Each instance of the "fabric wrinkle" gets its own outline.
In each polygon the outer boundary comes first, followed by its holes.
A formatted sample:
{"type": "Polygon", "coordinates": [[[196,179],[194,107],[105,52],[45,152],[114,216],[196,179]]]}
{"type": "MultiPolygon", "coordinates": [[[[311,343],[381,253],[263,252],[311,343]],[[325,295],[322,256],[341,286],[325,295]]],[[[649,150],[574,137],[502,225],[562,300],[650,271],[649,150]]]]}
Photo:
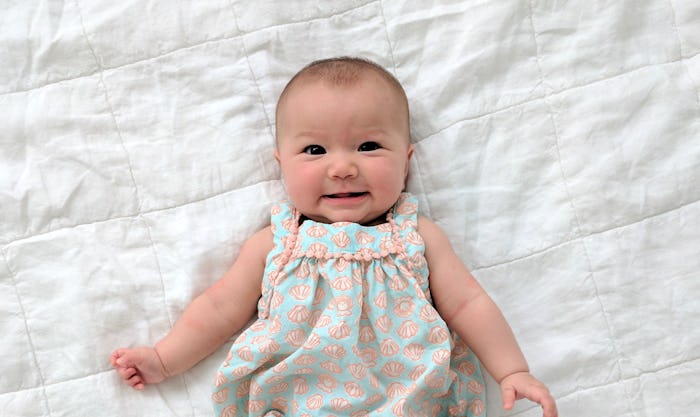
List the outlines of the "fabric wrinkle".
{"type": "Polygon", "coordinates": [[[267,259],[258,319],[234,341],[227,360],[220,368],[212,397],[217,415],[267,416],[272,410],[289,415],[332,415],[356,412],[379,416],[479,416],[485,411],[484,384],[476,358],[466,346],[452,335],[432,304],[428,286],[428,271],[424,256],[424,245],[417,230],[418,206],[416,198],[405,192],[387,215],[386,222],[375,226],[344,223],[323,224],[309,220],[300,221],[300,214],[288,203],[274,206],[271,218],[275,244],[267,259]]]}

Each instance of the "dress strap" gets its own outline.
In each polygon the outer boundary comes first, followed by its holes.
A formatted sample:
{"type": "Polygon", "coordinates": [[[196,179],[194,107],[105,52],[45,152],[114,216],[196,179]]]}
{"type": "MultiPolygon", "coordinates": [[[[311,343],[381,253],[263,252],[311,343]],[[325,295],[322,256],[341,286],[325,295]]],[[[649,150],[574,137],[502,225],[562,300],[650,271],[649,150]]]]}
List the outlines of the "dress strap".
{"type": "Polygon", "coordinates": [[[422,277],[428,277],[427,264],[424,256],[425,250],[425,245],[423,240],[418,231],[418,224],[419,206],[417,197],[409,193],[402,193],[399,198],[394,208],[393,213],[394,232],[403,244],[406,256],[405,262],[413,269],[414,275],[420,282],[418,283],[427,291],[427,281],[423,282],[422,277]]]}
{"type": "Polygon", "coordinates": [[[423,242],[418,233],[418,201],[416,197],[408,193],[402,193],[399,198],[393,210],[393,221],[396,225],[398,232],[407,244],[412,245],[417,245],[423,250],[423,242]]]}
{"type": "Polygon", "coordinates": [[[273,234],[273,248],[268,255],[266,261],[266,267],[262,281],[261,293],[261,297],[258,303],[258,316],[261,318],[268,318],[274,285],[288,260],[296,243],[296,238],[298,234],[299,219],[300,213],[288,202],[282,202],[271,207],[271,226],[273,234]]]}

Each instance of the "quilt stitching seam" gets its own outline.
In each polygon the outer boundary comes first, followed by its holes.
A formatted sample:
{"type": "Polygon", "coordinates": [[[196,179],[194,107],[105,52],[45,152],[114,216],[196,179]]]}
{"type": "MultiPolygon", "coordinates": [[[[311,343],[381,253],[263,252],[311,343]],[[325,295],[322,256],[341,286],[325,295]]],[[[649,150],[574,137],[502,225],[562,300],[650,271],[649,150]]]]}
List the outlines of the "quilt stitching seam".
{"type": "Polygon", "coordinates": [[[83,19],[82,11],[80,5],[79,0],[75,0],[76,6],[77,7],[82,34],[95,61],[98,69],[99,77],[99,83],[102,87],[105,101],[109,109],[112,120],[122,149],[124,153],[129,171],[130,178],[134,186],[134,189],[138,206],[137,212],[138,210],[139,214],[142,208],[142,203],[138,186],[134,176],[132,164],[124,142],[122,133],[113,107],[109,98],[109,92],[104,79],[104,71],[101,65],[95,50],[91,43],[86,31],[83,19]]]}
{"type": "Polygon", "coordinates": [[[684,58],[683,41],[681,37],[677,19],[678,14],[676,10],[674,5],[673,0],[668,0],[669,5],[672,13],[673,23],[673,29],[677,39],[678,43],[679,56],[680,58],[679,60],[691,82],[692,85],[695,92],[696,103],[699,115],[700,113],[700,90],[697,81],[693,76],[692,72],[689,68],[685,57],[684,58]]]}
{"type": "Polygon", "coordinates": [[[511,263],[520,261],[543,254],[557,248],[574,243],[578,240],[583,239],[583,240],[602,234],[621,229],[627,228],[640,223],[676,212],[690,206],[700,203],[700,199],[698,199],[669,209],[664,211],[652,214],[641,218],[629,223],[616,225],[612,227],[598,231],[592,232],[586,235],[572,239],[568,239],[522,256],[509,259],[507,261],[478,266],[473,269],[473,272],[495,268],[511,263]]]}
{"type": "Polygon", "coordinates": [[[386,36],[389,49],[390,58],[393,66],[394,73],[398,78],[398,70],[395,59],[394,54],[393,45],[389,31],[388,24],[386,19],[384,5],[382,0],[377,1],[379,7],[384,30],[386,36]]]}
{"type": "MultiPolygon", "coordinates": [[[[642,376],[655,374],[676,367],[700,361],[700,357],[692,358],[652,370],[653,371],[642,372],[638,375],[606,383],[581,387],[575,390],[560,394],[557,398],[559,400],[570,397],[576,396],[583,393],[627,383],[631,381],[640,380],[642,376]]],[[[527,414],[531,411],[540,408],[536,404],[509,415],[510,417],[527,414]]],[[[625,415],[636,416],[635,411],[632,406],[625,415]]]]}
{"type": "Polygon", "coordinates": [[[6,251],[3,247],[0,252],[2,252],[3,260],[7,268],[18,305],[20,309],[26,335],[31,351],[32,360],[40,380],[41,393],[44,403],[49,414],[50,417],[52,413],[46,389],[45,377],[44,376],[37,357],[35,345],[28,324],[26,310],[17,286],[16,274],[12,269],[8,260],[6,251]]]}
{"type": "Polygon", "coordinates": [[[243,33],[240,28],[238,14],[236,13],[235,6],[231,0],[228,1],[229,8],[233,16],[234,25],[240,36],[241,47],[248,68],[251,74],[252,80],[256,88],[264,116],[266,120],[268,130],[271,136],[274,137],[273,130],[273,124],[270,117],[267,112],[265,105],[265,101],[262,92],[259,81],[251,64],[249,54],[242,35],[243,33]]]}
{"type": "Polygon", "coordinates": [[[32,87],[3,92],[0,92],[0,96],[23,93],[61,83],[92,76],[100,72],[117,70],[126,67],[138,64],[150,62],[179,52],[221,42],[232,41],[254,33],[293,25],[325,20],[359,10],[366,7],[375,1],[367,1],[369,2],[341,11],[305,20],[287,22],[280,24],[274,24],[256,29],[252,31],[246,32],[239,30],[239,34],[232,36],[223,36],[190,44],[184,44],[173,49],[162,52],[155,55],[146,57],[111,67],[104,67],[100,65],[93,71],[89,71],[72,77],[59,79],[41,84],[32,87]]]}
{"type": "MultiPolygon", "coordinates": [[[[535,51],[535,60],[541,83],[545,87],[543,100],[546,106],[550,121],[553,131],[557,162],[563,183],[575,221],[576,233],[577,238],[573,239],[580,241],[584,254],[593,287],[594,293],[604,320],[607,332],[607,336],[609,340],[615,356],[614,359],[619,381],[622,377],[621,358],[621,353],[616,341],[610,320],[609,313],[605,307],[601,298],[593,269],[589,251],[582,236],[581,222],[569,187],[567,177],[563,165],[559,143],[560,139],[559,130],[556,121],[553,109],[548,99],[550,95],[547,90],[549,87],[545,79],[545,75],[541,63],[537,30],[535,26],[534,7],[533,0],[528,1],[529,11],[528,15],[535,51]]],[[[625,399],[628,410],[631,410],[631,400],[629,395],[625,390],[625,399]]]]}
{"type": "MultiPolygon", "coordinates": [[[[78,11],[82,34],[87,44],[99,70],[99,75],[100,83],[104,90],[104,99],[110,111],[111,116],[115,126],[116,132],[126,159],[130,177],[133,184],[138,207],[138,213],[133,217],[140,220],[145,227],[148,235],[149,243],[154,256],[161,286],[163,300],[163,305],[166,315],[171,327],[174,325],[167,304],[165,284],[156,246],[152,236],[152,232],[150,227],[141,214],[142,207],[142,201],[129,154],[124,142],[123,136],[113,107],[109,98],[109,94],[107,86],[104,80],[104,71],[101,65],[95,50],[90,41],[84,24],[82,12],[80,5],[79,0],[75,0],[76,6],[78,11]]],[[[194,416],[194,406],[188,385],[184,376],[180,376],[185,388],[190,406],[194,416]]]]}
{"type": "Polygon", "coordinates": [[[343,15],[362,9],[378,0],[370,0],[365,3],[360,4],[356,6],[325,15],[318,16],[311,18],[299,20],[293,20],[283,23],[272,24],[268,26],[261,27],[248,32],[241,31],[242,35],[246,35],[262,31],[288,26],[300,24],[305,24],[330,19],[334,17],[343,15]]]}
{"type": "MultiPolygon", "coordinates": [[[[560,399],[576,395],[585,392],[612,386],[622,383],[637,380],[646,375],[653,375],[660,372],[677,367],[696,362],[700,362],[700,357],[693,357],[680,361],[676,362],[651,370],[641,372],[637,375],[625,378],[615,381],[587,386],[583,386],[578,389],[560,394],[557,398],[560,399]]],[[[114,371],[111,369],[103,369],[89,374],[71,378],[56,382],[47,384],[40,387],[32,387],[20,390],[0,393],[2,395],[48,387],[57,386],[67,383],[76,381],[105,374],[109,374],[114,371]]],[[[534,405],[521,411],[511,414],[513,416],[526,413],[530,410],[539,408],[539,405],[534,405]]]]}
{"type": "MultiPolygon", "coordinates": [[[[395,58],[393,44],[389,31],[385,13],[384,5],[382,0],[377,1],[379,7],[389,50],[390,57],[395,75],[398,79],[398,69],[395,58]]],[[[426,193],[422,175],[415,175],[411,178],[416,178],[418,182],[418,187],[421,193],[425,194],[426,193]]],[[[428,217],[432,217],[431,212],[430,204],[428,200],[424,198],[424,208],[428,217]]],[[[416,154],[413,157],[415,167],[418,172],[421,172],[420,164],[416,154]]]]}
{"type": "MultiPolygon", "coordinates": [[[[419,159],[415,154],[413,158],[414,160],[414,164],[419,174],[411,177],[416,178],[418,182],[421,193],[425,195],[426,193],[426,188],[424,182],[423,175],[420,175],[421,170],[420,166],[419,159]]],[[[426,198],[423,199],[424,207],[427,217],[433,219],[432,212],[429,200],[426,198]]]]}
{"type": "MultiPolygon", "coordinates": [[[[700,53],[687,58],[677,59],[671,61],[644,65],[640,66],[612,75],[592,80],[581,84],[573,85],[560,90],[557,90],[550,87],[550,92],[521,101],[516,103],[494,109],[483,113],[461,118],[452,122],[441,128],[423,135],[416,140],[419,142],[430,138],[450,129],[455,126],[465,122],[478,120],[498,113],[507,111],[539,101],[549,97],[555,96],[566,93],[570,91],[588,87],[600,83],[613,80],[619,77],[627,76],[636,72],[655,67],[661,67],[669,65],[674,65],[695,57],[700,53]]],[[[700,90],[697,96],[700,104],[700,90]]]]}
{"type": "Polygon", "coordinates": [[[276,183],[282,180],[276,178],[258,182],[250,185],[227,189],[197,199],[193,199],[188,201],[170,206],[161,207],[132,214],[111,217],[62,226],[54,229],[46,230],[33,233],[17,237],[7,241],[0,242],[3,247],[6,247],[21,242],[25,240],[58,232],[77,228],[87,226],[107,223],[113,221],[127,219],[132,219],[166,211],[173,210],[190,205],[199,203],[224,196],[227,194],[244,190],[250,188],[272,183],[276,183]]]}
{"type": "MultiPolygon", "coordinates": [[[[305,23],[327,19],[366,7],[373,2],[371,2],[337,13],[296,22],[291,22],[263,27],[250,32],[239,32],[239,34],[234,36],[225,36],[178,47],[155,55],[111,67],[104,67],[100,66],[94,71],[88,71],[82,74],[67,78],[58,79],[24,89],[19,89],[10,91],[0,92],[0,96],[7,96],[15,94],[25,93],[50,86],[92,76],[100,72],[117,70],[125,67],[156,60],[169,55],[182,51],[216,43],[234,40],[256,32],[297,24],[305,23]]],[[[562,93],[562,92],[583,87],[634,72],[648,67],[661,66],[682,61],[693,58],[699,54],[687,56],[682,56],[678,59],[665,62],[660,62],[642,65],[632,68],[627,69],[619,73],[607,76],[577,85],[572,85],[562,90],[554,91],[553,94],[562,93]]],[[[527,100],[519,104],[526,103],[538,99],[538,98],[531,100],[527,100]]],[[[505,109],[519,105],[517,104],[502,108],[505,109]]],[[[493,111],[494,113],[503,109],[497,109],[493,111]]],[[[474,117],[474,118],[483,117],[483,115],[474,117]]]]}
{"type": "MultiPolygon", "coordinates": [[[[687,207],[700,203],[700,198],[668,209],[639,218],[627,223],[616,224],[608,228],[594,231],[582,237],[583,239],[617,230],[626,228],[639,223],[674,212],[687,207]]],[[[137,215],[125,215],[127,216],[112,217],[104,219],[67,226],[56,229],[28,235],[2,243],[3,248],[19,243],[25,240],[65,230],[126,219],[135,219],[137,215]]],[[[475,266],[472,271],[486,270],[522,260],[545,253],[551,250],[572,243],[579,238],[574,238],[561,241],[539,250],[498,263],[475,266]]],[[[243,187],[223,191],[214,195],[208,196],[204,198],[173,206],[159,208],[138,214],[143,216],[176,209],[208,200],[219,197],[228,193],[239,191],[249,187],[243,187]]],[[[425,193],[425,188],[422,182],[422,176],[416,176],[415,180],[419,182],[418,187],[420,192],[425,193]]],[[[271,180],[254,184],[257,185],[272,182],[277,182],[280,180],[271,180]]],[[[419,172],[418,159],[414,157],[419,172]]],[[[428,206],[428,214],[430,214],[428,206]]]]}

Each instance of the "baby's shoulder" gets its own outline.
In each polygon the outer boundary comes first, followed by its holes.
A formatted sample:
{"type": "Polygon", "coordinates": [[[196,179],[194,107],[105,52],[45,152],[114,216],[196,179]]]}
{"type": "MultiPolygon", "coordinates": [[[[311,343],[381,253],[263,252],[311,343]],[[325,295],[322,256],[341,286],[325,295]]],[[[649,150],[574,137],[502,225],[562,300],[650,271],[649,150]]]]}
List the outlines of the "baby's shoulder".
{"type": "Polygon", "coordinates": [[[417,230],[423,241],[426,247],[426,251],[428,251],[432,248],[450,248],[451,246],[448,238],[443,229],[432,220],[422,215],[418,215],[417,230]]]}
{"type": "Polygon", "coordinates": [[[429,237],[434,234],[442,232],[442,230],[434,221],[423,215],[419,213],[417,220],[417,229],[420,235],[424,238],[429,237]]]}
{"type": "Polygon", "coordinates": [[[255,256],[264,258],[274,248],[274,239],[272,227],[273,226],[269,225],[258,231],[248,238],[243,247],[242,252],[248,252],[251,256],[255,256]]]}

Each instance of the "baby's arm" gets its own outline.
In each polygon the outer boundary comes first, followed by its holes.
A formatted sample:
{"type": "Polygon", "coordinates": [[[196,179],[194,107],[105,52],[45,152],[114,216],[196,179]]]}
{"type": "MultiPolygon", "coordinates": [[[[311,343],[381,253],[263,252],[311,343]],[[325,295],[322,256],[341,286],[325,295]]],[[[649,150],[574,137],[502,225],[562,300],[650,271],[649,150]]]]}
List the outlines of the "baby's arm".
{"type": "Polygon", "coordinates": [[[507,322],[499,309],[474,278],[452,248],[447,237],[441,229],[430,220],[422,217],[419,220],[419,231],[425,243],[425,254],[430,272],[430,289],[436,308],[449,327],[455,331],[471,348],[491,375],[501,386],[504,407],[510,409],[516,399],[527,398],[542,405],[545,417],[555,417],[557,414],[555,402],[545,385],[530,375],[528,365],[507,322]]]}
{"type": "Polygon", "coordinates": [[[184,372],[212,353],[245,325],[256,312],[257,302],[261,294],[261,282],[265,265],[265,259],[273,244],[271,230],[269,226],[254,235],[246,242],[233,266],[213,285],[191,303],[169,333],[153,347],[121,348],[114,351],[110,358],[110,362],[127,384],[137,389],[143,389],[145,384],[157,383],[171,376],[184,372]]]}

